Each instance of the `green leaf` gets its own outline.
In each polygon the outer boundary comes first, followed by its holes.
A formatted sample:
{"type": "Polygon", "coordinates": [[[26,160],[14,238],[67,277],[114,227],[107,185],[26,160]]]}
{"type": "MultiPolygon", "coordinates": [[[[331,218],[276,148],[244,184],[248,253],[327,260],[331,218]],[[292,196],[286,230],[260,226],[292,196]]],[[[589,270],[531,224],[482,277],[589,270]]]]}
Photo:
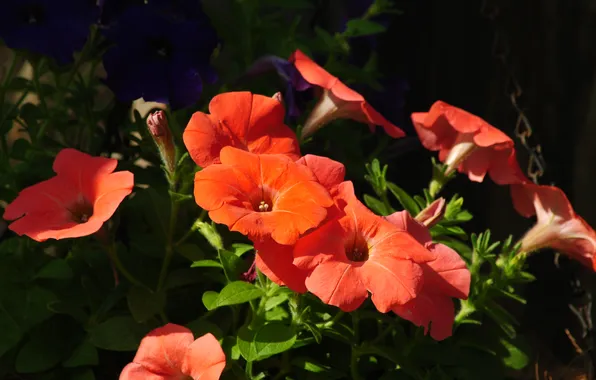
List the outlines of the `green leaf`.
{"type": "Polygon", "coordinates": [[[19,160],[23,160],[27,159],[27,152],[30,147],[31,147],[31,143],[27,140],[22,138],[21,139],[17,139],[13,144],[11,148],[10,154],[11,158],[17,159],[19,160]]]}
{"type": "Polygon", "coordinates": [[[95,380],[95,376],[92,370],[90,369],[86,369],[84,370],[78,371],[71,375],[70,379],[73,380],[95,380]]]}
{"type": "Polygon", "coordinates": [[[14,320],[8,312],[2,308],[0,308],[0,330],[2,333],[2,337],[0,340],[0,357],[4,354],[11,349],[21,340],[23,333],[20,327],[14,320]]]}
{"type": "Polygon", "coordinates": [[[290,317],[289,313],[282,307],[276,307],[272,309],[265,312],[265,319],[268,321],[281,321],[285,319],[290,317]]]}
{"type": "Polygon", "coordinates": [[[99,362],[97,348],[93,346],[89,340],[85,339],[73,351],[70,357],[65,360],[62,364],[65,368],[70,368],[86,366],[93,366],[98,365],[99,362]]]}
{"type": "Polygon", "coordinates": [[[219,268],[223,268],[223,266],[218,262],[214,260],[204,259],[206,260],[201,260],[193,262],[191,266],[191,267],[195,268],[196,267],[204,267],[219,268]]]}
{"type": "Polygon", "coordinates": [[[377,199],[367,194],[364,194],[363,199],[365,204],[374,212],[379,215],[384,216],[391,214],[393,211],[388,208],[384,203],[377,199]]]}
{"type": "Polygon", "coordinates": [[[324,374],[325,379],[338,379],[345,378],[346,374],[332,368],[332,367],[318,363],[312,359],[307,357],[297,357],[292,359],[291,364],[296,367],[304,370],[310,372],[324,374]]]}
{"type": "Polygon", "coordinates": [[[254,246],[249,244],[237,243],[231,244],[232,250],[236,256],[240,257],[244,255],[244,254],[253,250],[254,250],[254,246]]]}
{"type": "Polygon", "coordinates": [[[411,196],[406,193],[403,189],[391,182],[387,182],[387,187],[403,207],[407,211],[414,217],[422,210],[420,208],[411,196]]]}
{"type": "Polygon", "coordinates": [[[140,323],[144,322],[160,312],[165,306],[166,300],[166,296],[164,292],[154,292],[145,287],[137,286],[130,287],[127,297],[127,301],[131,314],[136,321],[140,323]]]}
{"type": "Polygon", "coordinates": [[[211,310],[215,308],[215,304],[217,299],[219,295],[220,294],[214,291],[207,291],[203,293],[202,297],[202,301],[207,310],[211,310]]]}
{"type": "Polygon", "coordinates": [[[502,357],[503,362],[506,366],[515,370],[520,370],[524,368],[529,364],[530,360],[529,356],[527,353],[527,348],[522,341],[518,340],[514,341],[510,341],[506,339],[500,339],[500,343],[508,350],[508,354],[502,357]]]}
{"type": "Polygon", "coordinates": [[[138,324],[131,316],[117,316],[109,319],[100,324],[93,327],[90,331],[90,341],[97,348],[114,351],[136,351],[141,340],[147,331],[143,326],[138,324]]]}
{"type": "Polygon", "coordinates": [[[271,297],[266,300],[265,305],[265,310],[268,311],[280,305],[286,301],[287,301],[289,297],[291,294],[290,292],[286,292],[284,291],[271,297]]]}
{"type": "Polygon", "coordinates": [[[185,201],[193,199],[193,195],[177,193],[178,192],[169,191],[169,193],[172,199],[175,203],[181,203],[185,201]]]}
{"type": "Polygon", "coordinates": [[[202,317],[190,322],[185,326],[192,331],[195,338],[197,338],[209,333],[213,335],[218,339],[222,339],[224,336],[222,329],[217,325],[211,322],[205,318],[202,317]]]}
{"type": "Polygon", "coordinates": [[[59,364],[65,355],[68,344],[69,326],[65,324],[65,320],[55,319],[50,319],[32,330],[28,339],[18,352],[15,362],[15,368],[18,373],[36,373],[48,370],[59,364]]]}
{"type": "Polygon", "coordinates": [[[484,307],[485,311],[501,328],[509,337],[509,338],[514,339],[516,336],[516,331],[514,325],[518,325],[518,323],[514,317],[501,306],[493,301],[489,301],[484,307]]]}
{"type": "Polygon", "coordinates": [[[238,332],[238,347],[242,356],[248,361],[258,361],[280,353],[290,349],[296,340],[296,332],[290,327],[278,322],[271,322],[261,327],[255,331],[252,331],[246,327],[241,328],[238,332]]]}
{"type": "Polygon", "coordinates": [[[241,268],[244,263],[242,259],[232,252],[222,249],[218,251],[219,258],[224,270],[224,272],[228,281],[233,281],[238,278],[241,268]]]}
{"type": "Polygon", "coordinates": [[[264,0],[262,4],[265,5],[274,6],[278,8],[302,9],[310,9],[314,8],[314,4],[312,4],[310,0],[285,0],[281,1],[277,0],[264,0]]]}
{"type": "Polygon", "coordinates": [[[259,288],[247,282],[241,281],[236,281],[230,283],[223,288],[214,302],[212,306],[214,308],[231,305],[245,303],[258,298],[264,295],[264,292],[259,288]]]}
{"type": "Polygon", "coordinates": [[[184,257],[193,262],[201,260],[205,257],[204,253],[199,246],[195,244],[191,244],[187,243],[188,244],[182,244],[175,247],[175,251],[184,257]]]}
{"type": "Polygon", "coordinates": [[[378,34],[383,32],[387,29],[382,25],[372,21],[361,19],[354,19],[347,22],[345,31],[343,36],[350,37],[355,37],[371,35],[378,34]]]}
{"type": "Polygon", "coordinates": [[[39,270],[36,276],[37,278],[46,279],[58,279],[65,280],[69,279],[73,277],[73,272],[66,260],[62,259],[53,259],[44,266],[39,270]]]}

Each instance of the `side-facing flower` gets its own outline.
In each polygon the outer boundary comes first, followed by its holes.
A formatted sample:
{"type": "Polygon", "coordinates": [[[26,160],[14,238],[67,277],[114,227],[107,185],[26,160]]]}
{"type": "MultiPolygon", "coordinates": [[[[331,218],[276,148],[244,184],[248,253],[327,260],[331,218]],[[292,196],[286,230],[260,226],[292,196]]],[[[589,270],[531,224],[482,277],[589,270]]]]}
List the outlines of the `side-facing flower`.
{"type": "Polygon", "coordinates": [[[521,250],[528,253],[548,247],[563,253],[596,271],[596,233],[574,210],[564,192],[557,187],[536,185],[531,182],[510,187],[515,208],[522,216],[529,217],[536,214],[537,219],[536,224],[523,236],[521,250]]]}
{"type": "Polygon", "coordinates": [[[211,83],[216,80],[216,74],[210,66],[210,58],[218,43],[216,34],[206,17],[189,19],[173,17],[158,4],[150,4],[128,7],[105,31],[106,38],[114,45],[104,54],[103,61],[107,74],[106,83],[121,101],[131,101],[142,97],[145,101],[155,101],[169,104],[175,109],[190,106],[198,100],[201,94],[204,82],[211,83]]]}
{"type": "Polygon", "coordinates": [[[442,244],[432,243],[429,231],[423,224],[412,218],[407,211],[401,211],[385,217],[399,229],[404,230],[411,234],[419,243],[424,245],[429,251],[435,255],[434,259],[420,265],[423,270],[424,284],[417,297],[402,305],[396,305],[392,309],[396,314],[418,326],[423,326],[426,334],[430,329],[430,335],[437,340],[442,340],[452,335],[452,330],[455,314],[452,298],[468,299],[471,276],[466,264],[457,252],[442,244]]]}
{"type": "Polygon", "coordinates": [[[285,85],[284,97],[288,110],[288,115],[293,118],[299,116],[301,112],[299,102],[299,93],[303,92],[311,88],[311,84],[306,81],[291,62],[286,59],[275,56],[269,55],[258,58],[243,76],[248,77],[257,76],[274,70],[283,81],[285,85]]]}
{"type": "Polygon", "coordinates": [[[306,166],[295,163],[291,158],[280,154],[255,154],[229,146],[222,149],[220,155],[221,164],[209,166],[196,174],[194,194],[197,204],[204,209],[209,211],[209,215],[213,221],[227,225],[233,231],[237,231],[256,241],[271,238],[281,244],[293,244],[304,232],[319,225],[327,216],[326,208],[333,205],[333,201],[327,190],[317,182],[313,174],[306,166]]]}
{"type": "Polygon", "coordinates": [[[402,305],[416,298],[423,284],[423,273],[420,263],[435,259],[433,255],[406,232],[397,228],[387,221],[373,213],[356,199],[352,182],[344,182],[338,187],[334,202],[346,213],[343,217],[331,221],[300,239],[294,248],[294,265],[302,269],[310,272],[305,282],[307,289],[326,303],[348,312],[357,309],[371,292],[373,303],[380,312],[387,312],[396,305],[402,305]]]}
{"type": "MultiPolygon", "coordinates": [[[[277,243],[271,239],[255,242],[255,248],[257,252],[255,259],[256,266],[262,272],[271,280],[281,286],[286,286],[296,292],[303,293],[307,291],[305,283],[308,271],[297,267],[293,262],[294,258],[293,253],[296,245],[282,245],[277,243]]],[[[338,186],[343,182],[345,174],[345,166],[339,162],[330,159],[326,157],[311,155],[306,155],[299,159],[296,163],[306,166],[310,169],[318,182],[322,185],[333,195],[337,193],[338,186]]],[[[327,209],[327,214],[326,221],[330,221],[344,215],[335,204],[327,209]]],[[[318,230],[314,230],[306,233],[313,233],[318,230]]]]}
{"type": "Polygon", "coordinates": [[[209,114],[195,112],[183,134],[183,139],[191,157],[200,167],[206,167],[215,163],[220,163],[220,152],[223,147],[229,146],[259,154],[284,154],[295,160],[300,157],[299,146],[295,134],[284,122],[285,107],[277,99],[247,92],[231,92],[214,96],[209,105],[209,114]]]}
{"type": "Polygon", "coordinates": [[[457,169],[462,173],[466,173],[471,181],[482,182],[487,172],[493,181],[501,185],[525,182],[525,178],[518,164],[512,139],[505,134],[482,119],[468,112],[438,100],[432,106],[428,112],[418,112],[411,115],[414,126],[423,145],[427,149],[434,151],[439,151],[439,159],[448,166],[447,173],[457,169]]]}
{"type": "Polygon", "coordinates": [[[396,138],[405,136],[404,132],[387,120],[365,101],[363,96],[348,87],[299,50],[298,50],[289,58],[301,75],[309,83],[322,89],[322,94],[305,123],[302,132],[302,138],[309,136],[328,123],[339,118],[347,118],[368,124],[373,132],[376,125],[380,125],[389,136],[396,138]]]}
{"type": "Polygon", "coordinates": [[[120,375],[119,380],[144,380],[148,379],[155,380],[218,380],[225,367],[226,357],[217,339],[210,333],[202,336],[195,340],[193,334],[188,328],[170,323],[154,330],[144,337],[132,362],[125,367],[120,375]]]}
{"type": "Polygon", "coordinates": [[[132,173],[127,171],[113,173],[117,165],[117,160],[100,157],[94,157],[74,149],[67,148],[59,152],[53,164],[53,169],[57,175],[50,179],[36,184],[21,191],[15,200],[6,207],[3,217],[7,220],[15,220],[8,228],[20,235],[26,235],[37,241],[44,241],[51,238],[56,239],[72,238],[90,235],[98,231],[107,220],[112,216],[123,199],[131,193],[134,183],[132,173]]]}
{"type": "Polygon", "coordinates": [[[73,53],[82,48],[89,34],[90,26],[98,19],[100,9],[94,1],[69,0],[4,0],[2,4],[2,10],[0,14],[0,38],[4,40],[7,46],[14,49],[24,49],[52,57],[60,64],[65,64],[73,61],[73,53]]]}

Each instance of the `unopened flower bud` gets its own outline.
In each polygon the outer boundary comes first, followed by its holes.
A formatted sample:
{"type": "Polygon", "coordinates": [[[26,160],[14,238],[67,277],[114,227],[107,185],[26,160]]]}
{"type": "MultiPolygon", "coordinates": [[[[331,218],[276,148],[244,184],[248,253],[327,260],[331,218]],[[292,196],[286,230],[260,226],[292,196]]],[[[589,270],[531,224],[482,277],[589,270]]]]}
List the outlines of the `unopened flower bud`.
{"type": "Polygon", "coordinates": [[[275,93],[272,97],[274,99],[283,104],[284,101],[281,92],[279,92],[275,93]]]}
{"type": "Polygon", "coordinates": [[[423,224],[428,228],[430,228],[439,222],[443,217],[445,213],[446,209],[446,202],[444,198],[439,198],[430,204],[415,217],[416,220],[423,224]]]}
{"type": "Polygon", "coordinates": [[[146,121],[148,129],[159,151],[163,163],[166,169],[170,174],[174,173],[176,164],[176,152],[165,111],[160,110],[153,113],[148,116],[146,121]]]}

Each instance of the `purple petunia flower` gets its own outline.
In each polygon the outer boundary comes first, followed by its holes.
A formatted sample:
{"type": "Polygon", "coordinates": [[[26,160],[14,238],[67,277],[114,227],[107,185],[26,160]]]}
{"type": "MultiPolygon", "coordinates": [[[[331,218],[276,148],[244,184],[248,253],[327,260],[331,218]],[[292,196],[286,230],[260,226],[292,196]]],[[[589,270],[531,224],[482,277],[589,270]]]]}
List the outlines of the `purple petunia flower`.
{"type": "Polygon", "coordinates": [[[82,48],[88,38],[90,27],[99,17],[99,8],[94,0],[3,0],[0,12],[0,37],[8,47],[15,49],[23,49],[52,57],[60,64],[65,64],[73,61],[73,53],[82,48]]]}
{"type": "Polygon", "coordinates": [[[301,75],[291,62],[286,59],[275,56],[269,55],[262,57],[255,61],[253,65],[246,71],[245,76],[256,76],[270,71],[275,70],[279,76],[284,81],[286,88],[284,94],[284,100],[287,106],[287,112],[289,116],[293,118],[300,115],[301,102],[300,95],[296,92],[304,92],[312,87],[301,75]]]}
{"type": "Polygon", "coordinates": [[[211,54],[218,45],[217,35],[204,15],[196,15],[201,17],[183,17],[171,8],[162,6],[159,1],[147,5],[135,6],[126,9],[105,32],[107,38],[115,44],[104,54],[104,64],[107,74],[106,83],[120,100],[131,101],[142,97],[145,101],[156,101],[170,104],[173,109],[185,108],[198,100],[202,92],[203,82],[212,83],[216,80],[216,74],[209,64],[211,54]]]}

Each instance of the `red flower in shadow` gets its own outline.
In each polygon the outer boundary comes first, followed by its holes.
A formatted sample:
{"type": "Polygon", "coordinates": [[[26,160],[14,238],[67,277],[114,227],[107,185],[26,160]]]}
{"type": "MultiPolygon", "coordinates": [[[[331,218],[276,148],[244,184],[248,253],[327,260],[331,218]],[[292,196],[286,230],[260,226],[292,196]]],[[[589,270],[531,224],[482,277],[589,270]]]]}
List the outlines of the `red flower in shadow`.
{"type": "Polygon", "coordinates": [[[3,217],[7,220],[15,220],[8,228],[20,235],[26,235],[37,241],[44,241],[51,238],[56,239],[72,238],[90,235],[98,231],[102,226],[114,213],[124,198],[130,194],[134,185],[133,174],[127,171],[113,173],[117,165],[117,160],[100,157],[93,157],[77,150],[68,148],[59,152],[53,164],[53,169],[57,176],[22,190],[14,201],[6,207],[3,217]]]}

